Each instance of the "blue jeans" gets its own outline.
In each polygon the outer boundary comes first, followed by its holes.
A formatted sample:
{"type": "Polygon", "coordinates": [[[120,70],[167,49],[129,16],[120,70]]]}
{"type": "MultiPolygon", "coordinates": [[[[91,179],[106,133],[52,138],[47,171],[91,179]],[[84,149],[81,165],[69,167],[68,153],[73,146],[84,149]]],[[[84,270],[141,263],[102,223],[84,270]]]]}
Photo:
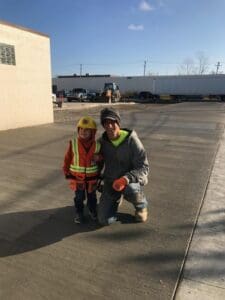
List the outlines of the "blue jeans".
{"type": "Polygon", "coordinates": [[[75,212],[79,213],[83,213],[84,206],[84,202],[87,196],[87,206],[91,212],[95,212],[96,210],[97,202],[96,191],[94,191],[90,193],[85,189],[83,190],[78,189],[75,191],[74,204],[75,212]]]}
{"type": "Polygon", "coordinates": [[[117,220],[117,215],[118,207],[120,200],[120,199],[123,194],[123,198],[129,202],[132,203],[136,210],[140,209],[145,208],[149,205],[148,204],[147,200],[139,183],[132,183],[126,186],[125,190],[121,193],[122,192],[116,192],[112,187],[112,182],[109,182],[105,181],[104,184],[103,192],[100,198],[100,201],[98,207],[98,217],[99,223],[103,225],[107,225],[113,223],[117,220]]]}

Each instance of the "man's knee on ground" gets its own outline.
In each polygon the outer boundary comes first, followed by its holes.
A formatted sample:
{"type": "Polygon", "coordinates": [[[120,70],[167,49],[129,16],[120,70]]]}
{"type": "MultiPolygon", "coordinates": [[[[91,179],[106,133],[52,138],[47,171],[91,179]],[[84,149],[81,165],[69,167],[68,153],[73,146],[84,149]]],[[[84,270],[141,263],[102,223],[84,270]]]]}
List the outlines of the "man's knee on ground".
{"type": "Polygon", "coordinates": [[[106,215],[104,211],[99,207],[98,208],[98,223],[103,226],[109,225],[108,224],[108,220],[106,215]]]}

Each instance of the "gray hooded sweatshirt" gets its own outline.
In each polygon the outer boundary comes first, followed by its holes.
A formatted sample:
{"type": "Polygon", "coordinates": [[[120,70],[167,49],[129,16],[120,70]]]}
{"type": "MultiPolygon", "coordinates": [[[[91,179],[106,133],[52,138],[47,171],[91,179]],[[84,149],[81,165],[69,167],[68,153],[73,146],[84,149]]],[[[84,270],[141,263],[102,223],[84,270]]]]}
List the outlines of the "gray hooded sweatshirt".
{"type": "Polygon", "coordinates": [[[101,152],[102,152],[105,164],[104,171],[104,179],[111,182],[123,176],[127,177],[130,183],[136,183],[138,182],[142,185],[146,185],[148,182],[149,165],[146,152],[143,145],[134,130],[122,129],[129,132],[128,136],[123,141],[119,146],[114,146],[107,136],[105,131],[99,141],[100,141],[101,145],[101,152]]]}

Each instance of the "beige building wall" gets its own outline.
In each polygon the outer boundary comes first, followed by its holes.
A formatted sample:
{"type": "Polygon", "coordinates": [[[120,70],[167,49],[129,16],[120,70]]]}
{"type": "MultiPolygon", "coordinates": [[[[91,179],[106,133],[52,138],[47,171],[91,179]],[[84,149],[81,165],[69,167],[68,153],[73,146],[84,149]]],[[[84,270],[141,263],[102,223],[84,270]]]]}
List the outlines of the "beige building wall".
{"type": "Polygon", "coordinates": [[[51,96],[51,73],[50,50],[50,40],[48,36],[20,27],[1,21],[0,22],[0,44],[5,44],[14,46],[15,50],[15,65],[3,64],[0,59],[0,130],[5,130],[14,128],[38,125],[53,122],[53,108],[51,96]]]}

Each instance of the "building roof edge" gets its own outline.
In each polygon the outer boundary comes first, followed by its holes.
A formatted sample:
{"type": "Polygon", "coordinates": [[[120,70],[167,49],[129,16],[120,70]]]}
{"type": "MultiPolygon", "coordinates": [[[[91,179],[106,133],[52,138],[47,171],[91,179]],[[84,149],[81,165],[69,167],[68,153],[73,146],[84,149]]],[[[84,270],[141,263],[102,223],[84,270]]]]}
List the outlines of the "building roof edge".
{"type": "Polygon", "coordinates": [[[0,18],[0,24],[8,26],[22,30],[26,31],[39,35],[49,38],[49,35],[33,30],[22,26],[11,23],[7,21],[1,20],[0,18]]]}

